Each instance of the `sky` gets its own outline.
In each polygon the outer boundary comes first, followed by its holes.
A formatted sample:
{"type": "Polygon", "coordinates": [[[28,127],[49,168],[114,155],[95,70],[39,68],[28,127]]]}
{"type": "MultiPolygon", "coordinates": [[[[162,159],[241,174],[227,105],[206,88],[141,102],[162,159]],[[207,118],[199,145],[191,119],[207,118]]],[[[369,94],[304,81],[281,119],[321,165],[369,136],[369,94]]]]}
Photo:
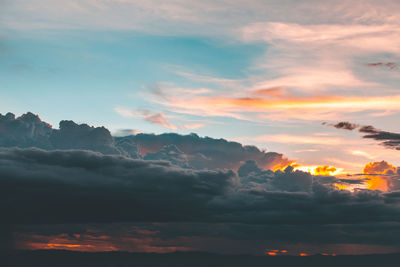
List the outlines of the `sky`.
{"type": "MultiPolygon", "coordinates": [[[[193,188],[178,182],[175,188],[154,192],[169,199],[176,190],[187,190],[195,196],[182,196],[200,210],[187,221],[172,214],[153,218],[140,207],[140,219],[118,214],[110,215],[116,224],[130,222],[118,233],[107,226],[110,222],[96,213],[90,219],[80,214],[73,223],[94,223],[90,227],[81,225],[70,235],[56,226],[43,226],[51,222],[70,223],[62,216],[39,222],[42,226],[26,225],[14,231],[19,245],[26,248],[57,243],[43,240],[81,240],[89,251],[95,239],[105,235],[113,236],[104,247],[135,250],[125,244],[115,244],[115,236],[124,235],[143,251],[162,251],[205,249],[210,242],[224,244],[228,252],[237,252],[233,240],[245,241],[246,252],[261,251],[272,244],[282,251],[292,247],[295,254],[302,252],[298,244],[303,244],[308,253],[318,253],[322,238],[329,253],[368,253],[372,251],[395,252],[399,239],[393,238],[387,244],[375,237],[387,235],[398,222],[379,213],[379,204],[398,215],[398,206],[389,203],[399,189],[398,176],[400,141],[398,122],[400,115],[400,3],[395,0],[325,1],[195,0],[79,0],[52,1],[0,0],[0,144],[8,149],[0,152],[0,161],[6,165],[0,171],[12,172],[5,167],[9,161],[25,170],[15,179],[30,179],[38,174],[30,172],[24,159],[29,158],[39,166],[37,172],[59,182],[65,178],[49,175],[60,171],[67,176],[86,177],[88,183],[103,172],[87,167],[110,161],[123,168],[140,168],[132,162],[113,157],[120,155],[140,162],[149,173],[162,170],[167,177],[176,172],[194,182],[193,188]],[[275,231],[282,232],[310,231],[311,218],[304,219],[307,209],[318,207],[314,219],[321,223],[309,241],[298,235],[289,236],[280,244],[277,237],[255,241],[257,230],[267,236],[275,231]],[[243,215],[241,209],[230,212],[233,203],[241,203],[257,211],[260,205],[274,205],[287,193],[287,215],[272,209],[271,214],[249,215],[250,221],[238,219],[243,215]],[[365,215],[365,221],[346,219],[346,208],[352,207],[363,215],[367,205],[380,217],[375,221],[365,215]],[[60,158],[60,163],[44,163],[54,149],[82,151],[77,154],[53,155],[60,158]],[[196,188],[208,183],[211,176],[221,176],[221,183],[197,194],[196,188]],[[322,192],[327,202],[340,199],[344,202],[326,210],[318,206],[322,192]],[[296,214],[301,217],[295,226],[284,224],[296,214]],[[293,210],[296,198],[301,198],[303,211],[293,210]],[[359,242],[362,227],[373,233],[359,242]],[[356,201],[364,197],[373,202],[363,206],[356,201]],[[194,237],[186,232],[195,223],[197,231],[194,237]],[[277,229],[264,226],[278,222],[285,225],[277,229]],[[62,160],[82,156],[82,166],[72,160],[62,160]],[[349,232],[347,237],[335,239],[337,232],[349,232]],[[331,216],[335,212],[344,217],[337,221],[331,216]],[[265,195],[266,202],[261,201],[254,192],[265,195]],[[215,226],[218,233],[205,233],[215,226]],[[94,156],[82,150],[105,154],[94,156]],[[82,167],[87,175],[74,172],[82,167]],[[64,119],[75,123],[59,124],[64,119]],[[6,117],[9,111],[17,117],[6,117]],[[213,214],[219,209],[224,215],[213,214]],[[31,151],[32,146],[43,150],[31,151]],[[372,227],[379,223],[381,230],[372,227]],[[15,146],[23,150],[9,150],[15,146]],[[165,160],[172,166],[163,166],[165,160]],[[314,178],[323,175],[325,180],[314,178]]],[[[116,200],[111,192],[109,196],[118,205],[144,200],[124,196],[116,200]]],[[[116,176],[115,191],[121,190],[119,182],[126,178],[111,167],[105,171],[116,176]]],[[[15,216],[9,223],[37,224],[35,219],[15,216]]],[[[162,177],[149,175],[158,182],[162,177]]],[[[60,206],[66,201],[61,193],[60,206]]],[[[73,180],[71,187],[80,185],[73,180]]],[[[173,213],[166,204],[165,209],[173,213]]]]}

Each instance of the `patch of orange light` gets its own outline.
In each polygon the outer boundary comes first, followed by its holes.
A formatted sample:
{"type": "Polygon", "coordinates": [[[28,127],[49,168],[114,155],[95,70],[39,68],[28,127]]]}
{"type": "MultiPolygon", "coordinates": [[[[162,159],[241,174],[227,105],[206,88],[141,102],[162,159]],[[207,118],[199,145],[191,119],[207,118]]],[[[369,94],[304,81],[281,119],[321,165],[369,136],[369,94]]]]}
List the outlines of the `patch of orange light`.
{"type": "Polygon", "coordinates": [[[271,168],[274,172],[275,171],[279,170],[284,171],[287,167],[292,166],[290,167],[296,168],[300,166],[300,165],[295,162],[292,162],[288,164],[282,164],[280,163],[276,165],[271,168]]]}
{"type": "Polygon", "coordinates": [[[327,175],[333,176],[338,175],[343,173],[343,168],[338,168],[331,166],[326,165],[324,166],[301,166],[295,167],[295,170],[299,170],[304,172],[308,172],[313,175],[324,175],[329,176],[327,175]]]}
{"type": "Polygon", "coordinates": [[[46,250],[59,249],[77,251],[90,251],[94,252],[99,251],[113,251],[117,249],[113,246],[101,245],[79,244],[63,243],[55,243],[35,242],[29,242],[22,245],[24,249],[42,250],[46,250]]]}
{"type": "Polygon", "coordinates": [[[299,256],[308,256],[308,254],[306,253],[300,253],[299,256]]]}
{"type": "Polygon", "coordinates": [[[345,184],[334,183],[333,185],[338,189],[341,190],[349,190],[351,189],[349,185],[345,184]]]}
{"type": "Polygon", "coordinates": [[[265,251],[265,255],[274,256],[280,255],[282,253],[287,253],[287,250],[271,249],[266,249],[265,251]]]}
{"type": "Polygon", "coordinates": [[[54,248],[92,248],[96,246],[91,245],[87,245],[71,244],[63,244],[51,243],[47,243],[46,246],[51,249],[54,248]]]}
{"type": "Polygon", "coordinates": [[[389,187],[388,184],[388,180],[392,179],[389,177],[374,176],[366,175],[365,178],[366,178],[365,182],[366,184],[366,188],[372,190],[388,191],[389,187]]]}
{"type": "Polygon", "coordinates": [[[375,190],[388,191],[389,187],[388,183],[392,178],[389,176],[376,176],[377,174],[381,174],[385,175],[397,173],[398,169],[399,168],[397,168],[391,164],[385,161],[381,161],[379,162],[371,162],[367,164],[366,165],[363,170],[363,173],[366,174],[365,176],[366,180],[366,185],[367,189],[375,190]],[[369,174],[376,174],[374,175],[368,175],[369,174]]]}

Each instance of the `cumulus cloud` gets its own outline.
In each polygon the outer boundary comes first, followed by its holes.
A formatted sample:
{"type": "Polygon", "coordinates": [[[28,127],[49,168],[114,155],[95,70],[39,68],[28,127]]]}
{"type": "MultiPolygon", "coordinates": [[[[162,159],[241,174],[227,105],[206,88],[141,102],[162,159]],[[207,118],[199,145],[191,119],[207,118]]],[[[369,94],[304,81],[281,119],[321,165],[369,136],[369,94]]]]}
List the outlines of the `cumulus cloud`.
{"type": "Polygon", "coordinates": [[[102,127],[92,127],[86,124],[82,124],[78,125],[72,121],[61,121],[59,126],[59,130],[54,130],[50,136],[50,140],[53,145],[55,149],[83,149],[101,152],[105,154],[118,154],[118,152],[114,145],[114,141],[110,133],[106,128],[102,127]]]}
{"type": "Polygon", "coordinates": [[[29,112],[17,118],[12,113],[8,113],[4,116],[0,114],[0,146],[9,147],[15,146],[22,147],[34,147],[47,148],[51,147],[51,143],[49,142],[49,138],[52,132],[52,126],[42,121],[41,120],[38,115],[29,112]]]}
{"type": "Polygon", "coordinates": [[[339,129],[353,130],[358,128],[359,133],[364,133],[363,138],[376,140],[381,142],[382,145],[388,148],[397,149],[395,150],[400,150],[400,134],[381,130],[374,127],[370,125],[361,125],[355,124],[348,122],[340,122],[336,124],[331,124],[325,123],[325,125],[332,126],[339,129]]]}
{"type": "Polygon", "coordinates": [[[145,159],[165,160],[182,167],[198,169],[236,169],[247,160],[255,160],[262,168],[271,169],[287,166],[292,162],[279,153],[261,151],[254,146],[243,146],[242,144],[221,139],[215,139],[208,137],[200,137],[196,134],[182,135],[172,133],[159,135],[140,133],[136,135],[129,130],[129,136],[121,137],[113,137],[106,127],[95,127],[84,124],[77,124],[72,121],[61,121],[58,129],[54,129],[48,124],[40,120],[39,116],[28,113],[16,119],[14,114],[9,113],[0,117],[0,146],[7,147],[36,147],[51,150],[67,150],[74,149],[94,151],[109,155],[121,155],[136,159],[145,155],[145,159]]]}
{"type": "MultiPolygon", "coordinates": [[[[388,191],[357,189],[353,191],[340,190],[335,187],[335,183],[357,184],[372,181],[367,179],[339,179],[328,175],[316,176],[289,167],[273,172],[274,166],[284,166],[291,163],[280,154],[262,151],[255,147],[225,140],[192,135],[164,134],[160,135],[140,134],[124,137],[112,137],[106,128],[75,124],[70,121],[62,121],[58,130],[50,128],[47,139],[50,145],[48,149],[4,147],[0,149],[0,206],[4,225],[29,224],[48,224],[142,222],[227,224],[230,228],[240,223],[243,235],[252,229],[283,224],[290,228],[292,232],[305,230],[306,225],[312,224],[329,231],[328,236],[333,236],[337,228],[329,228],[333,224],[337,225],[384,224],[400,220],[400,184],[393,180],[388,191]],[[144,159],[140,159],[139,151],[145,155],[144,159]]],[[[370,165],[367,173],[391,173],[392,177],[396,175],[385,162],[370,165]]],[[[27,130],[33,127],[24,127],[19,135],[25,137],[27,130]]],[[[10,115],[1,117],[11,121],[19,120],[10,115]]],[[[10,134],[4,131],[1,136],[4,140],[10,134]]],[[[36,116],[35,123],[43,124],[36,116]]],[[[266,230],[261,235],[270,232],[266,230]]]]}
{"type": "Polygon", "coordinates": [[[153,153],[158,151],[164,147],[169,145],[173,145],[186,154],[189,164],[192,168],[201,169],[205,168],[212,169],[224,168],[229,169],[237,169],[243,163],[248,160],[252,160],[256,161],[258,165],[265,169],[271,169],[288,165],[292,162],[286,158],[281,154],[273,152],[265,152],[260,150],[254,146],[244,146],[240,143],[228,141],[224,139],[215,139],[208,137],[200,137],[195,134],[185,135],[181,135],[173,133],[160,134],[162,135],[146,134],[140,134],[133,136],[118,138],[115,140],[126,139],[130,139],[138,145],[142,154],[153,153]]]}
{"type": "Polygon", "coordinates": [[[189,167],[187,158],[185,154],[174,145],[167,145],[157,152],[153,153],[147,153],[147,155],[143,158],[146,160],[163,160],[168,161],[177,166],[179,166],[183,168],[187,168],[189,167]]]}
{"type": "Polygon", "coordinates": [[[396,192],[384,193],[377,191],[366,190],[353,193],[336,189],[328,184],[324,184],[310,174],[288,168],[283,172],[278,171],[271,177],[252,184],[243,184],[232,171],[198,171],[179,168],[164,161],[145,161],[87,151],[48,151],[36,149],[13,149],[1,149],[0,154],[1,199],[4,222],[15,223],[61,223],[82,222],[167,221],[186,222],[190,221],[227,222],[237,222],[254,224],[271,223],[330,223],[375,222],[400,219],[400,195],[396,192]]]}
{"type": "Polygon", "coordinates": [[[363,172],[365,174],[393,174],[397,173],[397,168],[394,166],[385,161],[380,161],[382,162],[373,162],[369,163],[364,167],[363,172]]]}

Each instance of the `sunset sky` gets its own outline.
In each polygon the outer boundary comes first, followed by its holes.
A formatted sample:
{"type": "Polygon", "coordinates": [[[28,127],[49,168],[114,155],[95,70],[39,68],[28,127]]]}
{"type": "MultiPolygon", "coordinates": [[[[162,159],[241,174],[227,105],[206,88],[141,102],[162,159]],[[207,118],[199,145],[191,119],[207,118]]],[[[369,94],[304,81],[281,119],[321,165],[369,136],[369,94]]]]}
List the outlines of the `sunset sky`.
{"type": "MultiPolygon", "coordinates": [[[[239,253],[235,240],[247,254],[266,250],[289,250],[289,254],[320,253],[322,239],[327,253],[360,254],[379,252],[399,252],[400,238],[399,231],[386,243],[377,237],[389,237],[400,217],[399,202],[385,209],[396,214],[391,218],[377,207],[393,203],[384,198],[398,197],[400,165],[400,15],[400,2],[396,0],[373,1],[220,0],[216,1],[172,0],[168,1],[148,0],[0,0],[0,146],[23,148],[15,151],[0,150],[0,162],[25,169],[35,177],[42,171],[49,180],[52,172],[69,176],[86,177],[85,184],[100,176],[120,170],[130,174],[132,163],[109,158],[117,154],[143,161],[144,175],[153,171],[190,178],[196,184],[201,177],[224,176],[217,188],[208,188],[204,196],[198,196],[196,192],[205,185],[188,186],[183,182],[174,188],[164,181],[159,185],[168,187],[169,192],[157,191],[161,200],[181,190],[193,191],[193,196],[181,196],[200,211],[186,222],[167,205],[165,214],[150,216],[140,207],[139,219],[119,214],[85,216],[80,213],[76,220],[60,214],[40,220],[18,215],[10,220],[10,225],[20,225],[12,231],[19,248],[84,248],[88,250],[122,250],[152,252],[204,250],[213,242],[212,252],[239,253]],[[316,196],[307,199],[306,194],[316,194],[314,183],[306,184],[308,172],[325,176],[322,185],[347,195],[330,197],[347,202],[327,209],[314,203],[316,196]],[[279,205],[279,197],[271,193],[266,204],[259,196],[246,195],[254,192],[297,192],[287,197],[297,200],[282,205],[290,211],[278,216],[279,210],[246,213],[246,220],[233,210],[233,204],[258,209],[263,205],[279,205]],[[108,129],[113,137],[105,134],[74,142],[82,136],[68,137],[68,129],[87,130],[71,124],[58,125],[63,119],[108,129]],[[282,179],[295,173],[302,182],[290,182],[258,184],[257,179],[282,179]],[[100,161],[106,164],[103,171],[85,170],[85,175],[77,172],[83,165],[96,166],[100,161]],[[362,219],[345,218],[351,205],[356,205],[362,219]],[[131,141],[139,152],[128,151],[123,137],[133,135],[131,141]],[[368,197],[377,202],[358,206],[356,199],[368,197]],[[369,208],[380,218],[375,221],[365,214],[369,208]],[[12,120],[27,126],[12,126],[8,112],[16,115],[12,120]],[[27,158],[39,165],[33,172],[26,162],[27,158]],[[221,143],[220,138],[242,144],[240,149],[233,143],[221,143]],[[88,149],[108,156],[86,155],[88,149]],[[34,117],[19,117],[29,111],[41,118],[34,117]],[[30,145],[44,150],[28,152],[30,145]],[[163,164],[162,159],[172,163],[171,170],[163,164]],[[217,146],[223,154],[209,152],[217,146]],[[246,145],[255,145],[259,150],[246,149],[246,145]],[[74,157],[82,158],[82,166],[75,162],[74,157]],[[213,214],[214,210],[224,210],[224,215],[213,214]],[[371,231],[371,236],[362,238],[364,231],[371,231]],[[357,189],[368,189],[360,197],[357,189]],[[295,226],[286,223],[294,216],[295,226]],[[314,231],[309,237],[303,236],[303,232],[314,231]],[[237,173],[241,165],[247,174],[237,173]],[[349,234],[336,239],[338,232],[349,234]],[[118,231],[107,223],[117,223],[118,231]],[[289,164],[295,169],[284,172],[289,164]],[[192,223],[197,233],[191,235],[192,223]],[[265,238],[257,239],[257,231],[265,238]],[[154,166],[145,160],[154,160],[154,166]],[[179,133],[170,136],[162,133],[179,133]]],[[[122,194],[115,204],[130,203],[130,196],[122,194]]],[[[116,180],[126,179],[123,173],[115,173],[116,180]]],[[[158,210],[158,205],[150,201],[149,207],[158,210]]],[[[189,212],[186,207],[179,207],[181,213],[189,212]]],[[[149,198],[144,192],[140,203],[149,198]]],[[[99,197],[93,188],[93,199],[99,197]]],[[[85,207],[93,209],[91,201],[85,207]]],[[[145,190],[148,185],[138,184],[145,190]]]]}

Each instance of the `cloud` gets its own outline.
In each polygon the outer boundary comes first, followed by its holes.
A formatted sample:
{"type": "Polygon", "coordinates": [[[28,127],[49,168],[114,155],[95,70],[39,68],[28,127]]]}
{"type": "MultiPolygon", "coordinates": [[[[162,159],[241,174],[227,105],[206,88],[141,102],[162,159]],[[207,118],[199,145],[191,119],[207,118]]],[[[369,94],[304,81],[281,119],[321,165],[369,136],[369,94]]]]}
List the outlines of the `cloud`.
{"type": "MultiPolygon", "coordinates": [[[[235,92],[231,92],[229,97],[224,90],[216,90],[211,94],[180,93],[181,89],[171,86],[164,88],[162,98],[158,95],[153,94],[147,97],[150,101],[163,106],[169,111],[182,114],[218,117],[219,116],[237,118],[235,119],[263,122],[267,120],[312,120],[331,119],[341,114],[352,112],[369,111],[399,111],[400,109],[397,104],[400,99],[400,95],[361,96],[356,92],[345,95],[331,92],[319,93],[314,93],[307,90],[303,92],[298,90],[295,94],[289,93],[285,90],[262,91],[267,87],[278,86],[286,86],[282,84],[256,84],[251,91],[247,91],[240,87],[235,92]]],[[[305,84],[310,85],[314,84],[306,79],[305,84]]],[[[315,74],[320,79],[325,80],[320,75],[315,74]]],[[[294,86],[299,86],[297,81],[294,86]]],[[[334,70],[329,73],[337,73],[334,70]]]]}
{"type": "Polygon", "coordinates": [[[398,133],[389,132],[378,129],[370,125],[360,125],[354,124],[347,122],[340,122],[336,124],[326,124],[325,122],[325,125],[333,126],[336,128],[340,129],[353,130],[357,128],[359,132],[364,134],[363,138],[376,140],[381,142],[382,145],[388,148],[399,150],[400,150],[400,134],[398,133]]]}
{"type": "MultiPolygon", "coordinates": [[[[190,227],[193,234],[182,237],[171,229],[168,237],[156,235],[135,237],[129,241],[136,246],[132,250],[160,252],[206,248],[215,238],[228,245],[239,237],[252,248],[263,239],[263,246],[276,244],[279,231],[281,242],[287,245],[305,237],[301,234],[289,235],[296,232],[301,233],[307,230],[311,234],[325,230],[325,234],[313,238],[311,242],[336,244],[340,235],[340,242],[353,242],[364,244],[397,244],[393,239],[382,241],[366,236],[356,229],[362,224],[381,225],[382,229],[375,229],[376,235],[388,233],[392,222],[400,219],[400,185],[397,174],[383,162],[371,164],[366,173],[385,173],[386,180],[375,174],[363,174],[362,179],[356,177],[340,178],[327,175],[333,171],[331,167],[322,166],[317,176],[288,166],[283,171],[270,169],[282,169],[293,162],[278,153],[262,151],[253,146],[244,146],[239,143],[195,135],[161,134],[140,134],[123,137],[113,137],[105,127],[92,127],[85,124],[79,125],[71,121],[61,121],[59,129],[53,129],[34,115],[21,116],[22,123],[10,114],[2,117],[1,140],[8,140],[11,131],[21,137],[10,147],[0,148],[0,199],[3,222],[2,246],[10,246],[12,239],[11,233],[18,233],[17,225],[65,225],[67,229],[79,223],[87,225],[100,223],[105,227],[114,223],[157,223],[158,227],[171,224],[187,225],[196,224],[214,225],[212,229],[225,225],[225,230],[202,236],[202,227],[190,227]],[[16,148],[19,141],[24,147],[28,139],[30,144],[41,144],[36,138],[50,145],[45,150],[37,148],[16,148]],[[338,228],[350,227],[354,233],[348,235],[338,234],[338,228]],[[355,190],[339,190],[336,184],[345,184],[355,190]],[[42,127],[48,130],[43,140],[43,134],[27,134],[41,132],[42,127]],[[10,122],[25,126],[20,128],[10,127],[10,122]],[[322,237],[330,239],[325,242],[322,237]]],[[[110,248],[121,249],[126,247],[126,243],[112,238],[97,238],[91,234],[84,239],[71,238],[58,231],[47,235],[24,235],[23,231],[13,237],[25,248],[61,248],[91,250],[110,248]]],[[[227,251],[233,251],[232,246],[227,246],[227,251]]]]}
{"type": "Polygon", "coordinates": [[[115,136],[122,136],[135,135],[143,132],[139,131],[141,130],[131,129],[119,129],[112,134],[115,136]]]}
{"type": "MultiPolygon", "coordinates": [[[[80,247],[71,248],[76,250],[97,251],[118,250],[136,252],[159,252],[193,250],[232,254],[250,254],[263,255],[265,248],[277,248],[288,250],[288,255],[298,255],[300,251],[306,251],[310,254],[325,252],[340,254],[359,254],[375,252],[386,253],[397,246],[400,233],[398,229],[399,222],[373,224],[369,223],[334,225],[253,225],[231,224],[195,223],[148,223],[144,224],[126,223],[116,223],[108,225],[101,224],[55,225],[26,225],[18,227],[16,236],[19,248],[48,248],[57,243],[62,248],[68,245],[84,245],[80,247]]],[[[398,248],[393,251],[398,252],[398,248]]]]}
{"type": "Polygon", "coordinates": [[[138,145],[143,155],[149,153],[154,153],[161,150],[166,146],[173,145],[185,154],[187,158],[189,166],[196,169],[237,169],[241,164],[247,160],[254,160],[265,169],[272,169],[285,166],[292,162],[279,153],[273,152],[268,152],[260,151],[256,146],[244,146],[240,143],[228,141],[224,139],[215,139],[208,137],[200,137],[195,134],[185,135],[181,135],[173,133],[160,134],[162,135],[146,134],[141,134],[119,138],[115,140],[126,139],[131,140],[138,145]]]}
{"type": "Polygon", "coordinates": [[[114,155],[108,155],[87,151],[48,151],[36,149],[14,149],[0,150],[1,201],[4,223],[46,223],[150,221],[160,221],[193,222],[197,221],[220,222],[237,222],[254,224],[273,223],[320,223],[318,224],[392,221],[400,218],[399,204],[400,200],[397,192],[384,193],[377,191],[359,191],[353,193],[337,190],[329,184],[333,182],[318,178],[309,174],[287,168],[284,172],[278,171],[267,179],[245,184],[239,183],[233,171],[205,171],[185,170],[162,161],[150,161],[136,160],[114,155]]]}
{"type": "Polygon", "coordinates": [[[164,160],[169,162],[177,166],[179,166],[183,168],[189,168],[188,160],[186,155],[174,145],[172,143],[171,145],[167,145],[157,152],[153,153],[147,153],[145,157],[143,158],[146,160],[164,160]]]}
{"type": "Polygon", "coordinates": [[[366,65],[369,67],[380,67],[387,68],[391,70],[393,70],[398,69],[398,65],[396,63],[392,62],[382,63],[384,62],[378,62],[374,63],[367,63],[366,65]]]}
{"type": "Polygon", "coordinates": [[[397,168],[390,164],[385,161],[380,161],[382,162],[373,162],[369,163],[364,167],[363,172],[365,174],[393,174],[397,173],[397,168]]]}
{"type": "Polygon", "coordinates": [[[39,116],[29,112],[17,118],[12,113],[8,113],[4,116],[0,114],[0,146],[7,147],[17,146],[22,147],[33,147],[48,148],[52,146],[50,142],[49,143],[49,138],[52,132],[52,126],[40,120],[39,116]]]}
{"type": "Polygon", "coordinates": [[[350,131],[355,129],[359,127],[359,125],[348,122],[339,122],[336,124],[330,125],[331,124],[323,123],[323,125],[328,125],[332,126],[338,129],[343,129],[350,130],[350,131]]]}
{"type": "Polygon", "coordinates": [[[310,136],[299,135],[279,134],[273,135],[264,135],[249,137],[240,138],[240,140],[250,140],[262,143],[271,143],[271,142],[275,143],[292,144],[309,144],[332,145],[337,145],[349,142],[348,141],[337,137],[327,136],[310,135],[310,136]]]}
{"type": "Polygon", "coordinates": [[[97,151],[106,154],[119,154],[118,149],[114,145],[114,141],[110,132],[106,128],[102,127],[92,127],[86,124],[81,124],[79,125],[72,121],[61,121],[58,130],[53,130],[53,131],[49,139],[55,149],[84,149],[88,150],[97,151]]]}
{"type": "Polygon", "coordinates": [[[121,115],[126,117],[130,117],[135,118],[139,117],[153,124],[162,126],[169,129],[173,129],[175,130],[179,128],[175,125],[169,122],[169,121],[165,115],[166,114],[160,113],[153,113],[147,110],[138,110],[136,111],[119,108],[115,108],[115,111],[121,115]]]}
{"type": "Polygon", "coordinates": [[[197,171],[181,169],[164,161],[150,161],[136,160],[114,155],[104,155],[99,153],[81,150],[49,151],[34,149],[24,149],[0,149],[1,194],[4,223],[61,223],[84,222],[143,221],[156,221],[183,220],[187,217],[190,221],[200,215],[196,212],[206,212],[205,207],[216,195],[221,195],[230,191],[235,181],[235,177],[232,171],[197,171]]]}
{"type": "MultiPolygon", "coordinates": [[[[274,244],[280,239],[285,245],[303,240],[305,232],[311,234],[310,243],[336,244],[340,242],[354,242],[358,244],[397,244],[393,237],[384,242],[375,236],[382,234],[386,237],[393,227],[388,224],[400,219],[400,186],[394,173],[386,191],[356,189],[352,192],[336,188],[335,183],[345,183],[355,187],[368,183],[376,183],[376,189],[382,189],[373,178],[357,179],[350,177],[346,180],[326,175],[318,176],[288,167],[284,170],[271,171],[276,166],[282,168],[292,162],[278,153],[262,151],[252,146],[244,146],[239,143],[195,135],[161,134],[140,134],[123,137],[112,137],[106,128],[75,124],[70,121],[62,121],[59,129],[50,129],[48,140],[51,147],[46,150],[35,148],[0,148],[0,197],[3,225],[13,226],[3,236],[10,241],[10,232],[16,233],[15,225],[28,224],[73,227],[78,223],[88,224],[99,223],[106,227],[112,223],[148,223],[157,222],[158,227],[171,229],[165,235],[156,233],[150,236],[138,235],[122,240],[118,238],[96,238],[101,234],[87,234],[84,239],[58,233],[34,236],[21,233],[13,237],[21,242],[26,241],[24,248],[33,243],[42,248],[71,248],[66,245],[87,245],[83,250],[92,250],[109,248],[124,249],[130,241],[134,246],[131,250],[160,252],[206,248],[214,240],[228,244],[238,239],[249,244],[249,249],[274,244]],[[374,228],[373,237],[358,229],[367,225],[380,225],[381,229],[374,228]],[[204,228],[192,224],[216,227],[225,226],[219,231],[204,234],[204,228]],[[180,225],[179,231],[168,227],[172,224],[180,225]],[[192,233],[184,235],[185,224],[192,233]],[[145,155],[144,160],[139,158],[140,151],[145,155]],[[230,169],[238,170],[238,175],[230,169]]],[[[383,163],[371,165],[369,172],[383,168],[388,173],[383,163]]],[[[19,135],[24,137],[31,127],[21,129],[19,135]]],[[[328,167],[322,167],[320,171],[331,171],[328,167]]],[[[227,245],[226,251],[233,251],[232,246],[227,245]]],[[[9,136],[8,132],[3,132],[0,137],[9,136]]],[[[44,122],[35,119],[40,126],[44,122]]]]}
{"type": "Polygon", "coordinates": [[[171,123],[169,119],[165,114],[161,112],[156,113],[145,109],[139,109],[135,111],[121,108],[118,107],[114,110],[119,114],[126,117],[137,118],[141,118],[153,124],[161,126],[170,129],[174,130],[181,129],[197,129],[205,126],[205,124],[201,123],[192,123],[180,125],[178,125],[171,123]]]}
{"type": "Polygon", "coordinates": [[[382,143],[385,147],[392,148],[399,150],[400,150],[400,134],[384,131],[377,129],[372,126],[364,126],[360,127],[359,132],[364,133],[366,134],[362,137],[365,138],[372,139],[380,141],[382,141],[382,143]]]}
{"type": "Polygon", "coordinates": [[[292,162],[281,154],[273,152],[264,152],[253,146],[244,146],[236,142],[232,142],[222,139],[215,139],[208,137],[200,137],[195,134],[188,135],[170,134],[155,135],[142,133],[134,135],[129,131],[130,136],[120,137],[113,137],[106,127],[95,127],[84,124],[77,124],[72,121],[61,121],[58,129],[54,129],[48,124],[40,120],[39,116],[28,113],[16,119],[13,114],[9,113],[0,118],[0,146],[7,147],[36,147],[51,150],[69,150],[74,149],[95,151],[108,155],[121,155],[135,159],[146,155],[145,159],[166,160],[178,165],[198,169],[236,169],[246,160],[256,160],[264,169],[282,167],[292,162]]]}
{"type": "Polygon", "coordinates": [[[145,114],[144,117],[145,120],[154,124],[163,126],[164,127],[171,129],[177,129],[177,126],[173,125],[174,124],[169,123],[167,119],[163,113],[156,113],[154,114],[145,114]]]}

